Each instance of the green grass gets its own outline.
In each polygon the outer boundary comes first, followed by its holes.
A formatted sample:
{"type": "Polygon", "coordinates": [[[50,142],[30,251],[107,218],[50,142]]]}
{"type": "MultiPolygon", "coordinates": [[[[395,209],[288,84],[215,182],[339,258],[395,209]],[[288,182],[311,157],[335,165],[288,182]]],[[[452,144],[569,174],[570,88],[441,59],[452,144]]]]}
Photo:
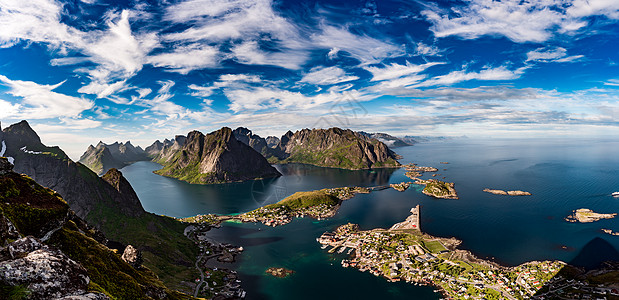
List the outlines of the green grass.
{"type": "Polygon", "coordinates": [[[26,299],[30,292],[27,288],[26,286],[20,285],[15,286],[7,284],[1,281],[0,282],[0,299],[11,300],[17,300],[26,299]]]}
{"type": "Polygon", "coordinates": [[[447,249],[438,241],[427,241],[429,242],[424,242],[424,244],[425,248],[429,250],[432,253],[438,253],[442,251],[446,251],[447,249]]]}
{"type": "Polygon", "coordinates": [[[278,203],[265,206],[265,208],[271,208],[284,207],[290,210],[294,210],[312,207],[317,205],[324,204],[331,206],[337,205],[340,200],[336,197],[326,193],[326,190],[317,190],[319,191],[298,192],[278,202],[278,203]]]}
{"type": "Polygon", "coordinates": [[[101,229],[109,239],[126,244],[130,244],[142,251],[145,265],[158,275],[168,287],[186,292],[190,292],[182,282],[191,280],[199,276],[199,272],[195,269],[193,265],[198,254],[198,247],[182,233],[186,225],[172,218],[148,213],[136,218],[124,217],[119,217],[115,211],[106,206],[101,205],[92,211],[89,217],[97,219],[102,221],[101,229]]]}

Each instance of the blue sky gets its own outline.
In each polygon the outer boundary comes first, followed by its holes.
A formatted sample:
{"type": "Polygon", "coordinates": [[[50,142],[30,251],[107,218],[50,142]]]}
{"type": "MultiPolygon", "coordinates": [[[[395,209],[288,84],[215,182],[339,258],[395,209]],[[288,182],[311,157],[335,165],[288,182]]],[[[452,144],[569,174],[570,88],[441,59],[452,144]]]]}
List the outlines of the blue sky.
{"type": "Polygon", "coordinates": [[[289,129],[338,126],[371,132],[385,132],[397,135],[461,135],[485,137],[612,136],[619,134],[619,1],[599,0],[484,1],[281,1],[253,0],[109,1],[0,0],[0,120],[4,126],[26,118],[48,144],[59,145],[75,159],[92,143],[130,140],[145,147],[154,141],[196,129],[207,132],[226,126],[244,126],[263,136],[280,135],[289,129]]]}

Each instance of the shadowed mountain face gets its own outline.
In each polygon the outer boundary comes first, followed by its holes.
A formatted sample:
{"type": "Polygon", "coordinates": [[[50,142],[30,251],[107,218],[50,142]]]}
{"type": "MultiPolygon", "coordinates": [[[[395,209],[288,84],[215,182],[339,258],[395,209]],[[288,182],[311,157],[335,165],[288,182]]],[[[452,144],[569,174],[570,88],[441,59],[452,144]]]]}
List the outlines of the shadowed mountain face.
{"type": "Polygon", "coordinates": [[[578,254],[573,260],[569,262],[572,266],[582,267],[588,270],[596,268],[600,266],[603,262],[610,261],[619,261],[619,252],[608,242],[604,238],[596,237],[590,241],[582,248],[578,254]]]}
{"type": "Polygon", "coordinates": [[[102,142],[99,142],[96,147],[90,145],[85,153],[80,158],[79,162],[87,166],[96,173],[100,175],[113,168],[121,168],[132,162],[143,160],[149,160],[146,152],[138,146],[138,147],[133,146],[129,140],[125,143],[120,143],[116,142],[112,144],[106,144],[102,142]]]}
{"type": "Polygon", "coordinates": [[[145,213],[137,197],[129,196],[135,193],[130,186],[123,186],[124,189],[132,189],[121,192],[80,163],[74,163],[59,147],[48,147],[42,144],[39,137],[25,120],[3,130],[3,141],[7,147],[5,155],[14,159],[15,171],[26,174],[34,179],[38,183],[56,191],[64,197],[77,215],[89,221],[94,225],[98,225],[98,220],[89,219],[89,215],[98,207],[108,205],[117,208],[119,213],[129,216],[138,216],[145,213]]]}
{"type": "Polygon", "coordinates": [[[399,157],[383,143],[376,139],[369,138],[359,133],[349,130],[344,130],[337,128],[328,129],[304,129],[293,133],[289,131],[281,137],[280,141],[276,148],[278,151],[276,160],[270,162],[292,163],[304,163],[318,166],[348,169],[365,169],[391,167],[397,167],[401,165],[396,161],[399,157]]]}
{"type": "MultiPolygon", "coordinates": [[[[252,133],[252,131],[243,127],[239,127],[233,131],[234,137],[239,141],[251,147],[255,150],[260,153],[267,158],[277,155],[277,151],[273,147],[269,146],[267,140],[263,138],[258,135],[252,133]]],[[[270,142],[273,142],[272,138],[270,142]]]]}
{"type": "Polygon", "coordinates": [[[235,139],[231,129],[226,127],[206,135],[196,131],[190,132],[183,146],[177,149],[171,149],[159,156],[157,162],[165,167],[155,172],[158,174],[176,178],[193,183],[205,184],[249,180],[253,179],[273,177],[282,175],[276,169],[272,167],[262,155],[249,146],[235,139]]]}
{"type": "Polygon", "coordinates": [[[74,213],[58,193],[43,187],[27,176],[11,172],[13,167],[6,158],[0,158],[0,264],[3,270],[0,275],[0,299],[22,299],[18,297],[25,287],[28,291],[28,296],[23,299],[55,299],[63,297],[77,297],[74,299],[109,299],[106,294],[117,299],[172,299],[189,298],[166,288],[160,280],[148,269],[140,265],[130,265],[104,245],[107,240],[102,233],[91,227],[74,213]]]}

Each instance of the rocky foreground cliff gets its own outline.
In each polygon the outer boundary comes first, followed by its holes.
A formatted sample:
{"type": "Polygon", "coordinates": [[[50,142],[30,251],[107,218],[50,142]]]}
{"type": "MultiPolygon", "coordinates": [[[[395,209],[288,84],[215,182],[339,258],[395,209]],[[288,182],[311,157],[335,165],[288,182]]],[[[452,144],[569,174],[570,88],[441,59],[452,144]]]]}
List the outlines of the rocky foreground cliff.
{"type": "Polygon", "coordinates": [[[15,163],[15,172],[26,174],[38,183],[59,193],[66,201],[75,214],[106,234],[110,239],[125,244],[131,244],[144,253],[144,264],[148,267],[171,288],[183,291],[191,292],[193,283],[189,279],[199,275],[193,266],[198,250],[194,243],[184,236],[185,225],[171,218],[160,216],[145,212],[135,192],[129,183],[117,169],[110,169],[104,176],[100,177],[82,164],[73,162],[59,147],[46,147],[25,120],[2,130],[0,136],[0,156],[6,156],[15,163]]]}
{"type": "Polygon", "coordinates": [[[169,289],[147,268],[140,264],[138,252],[132,247],[126,247],[126,251],[117,253],[104,246],[107,240],[104,235],[77,216],[59,194],[52,190],[43,187],[27,176],[18,174],[12,171],[13,165],[4,156],[0,160],[0,299],[190,299],[191,297],[169,289]]]}
{"type": "Polygon", "coordinates": [[[184,145],[176,149],[162,150],[161,154],[157,156],[157,162],[163,165],[162,169],[154,172],[161,175],[172,177],[192,183],[206,184],[239,181],[280,176],[279,172],[269,164],[267,160],[259,153],[249,146],[239,141],[235,138],[230,128],[225,127],[221,129],[205,135],[197,131],[193,131],[188,134],[184,145]]]}

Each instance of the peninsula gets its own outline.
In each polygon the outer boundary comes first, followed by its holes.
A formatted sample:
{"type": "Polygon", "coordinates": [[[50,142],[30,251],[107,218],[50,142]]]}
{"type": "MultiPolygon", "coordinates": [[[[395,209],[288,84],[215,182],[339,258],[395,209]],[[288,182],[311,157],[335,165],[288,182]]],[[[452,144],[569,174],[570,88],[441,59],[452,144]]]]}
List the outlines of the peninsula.
{"type": "Polygon", "coordinates": [[[606,214],[593,212],[591,209],[582,208],[576,210],[570,215],[564,219],[569,222],[573,222],[588,223],[601,220],[602,219],[611,219],[615,217],[618,213],[614,213],[606,214]]]}

